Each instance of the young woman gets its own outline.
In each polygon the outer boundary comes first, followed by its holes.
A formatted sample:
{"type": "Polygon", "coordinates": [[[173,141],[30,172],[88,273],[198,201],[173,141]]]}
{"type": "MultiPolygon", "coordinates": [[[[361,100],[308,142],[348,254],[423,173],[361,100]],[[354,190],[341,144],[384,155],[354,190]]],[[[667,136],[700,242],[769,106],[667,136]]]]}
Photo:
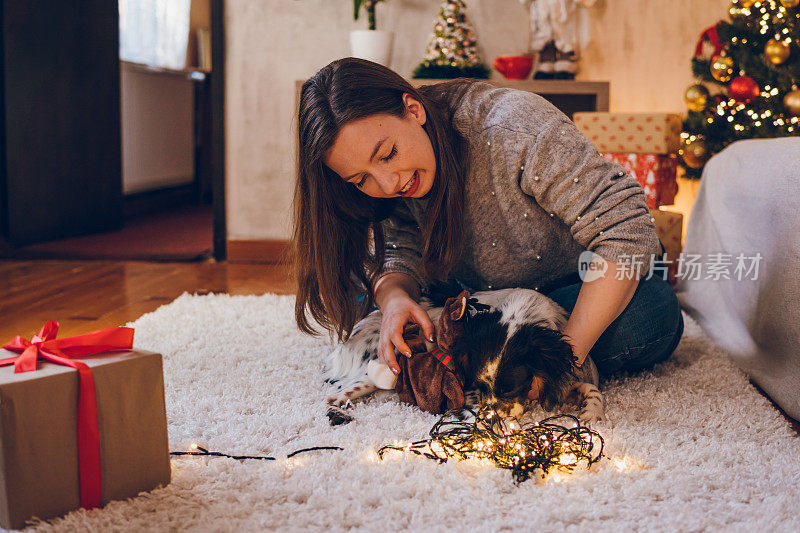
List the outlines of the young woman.
{"type": "Polygon", "coordinates": [[[601,374],[647,368],[669,357],[680,339],[684,327],[677,299],[658,260],[662,251],[641,185],[616,163],[606,161],[564,114],[540,96],[467,78],[415,88],[389,68],[366,60],[347,58],[331,62],[303,84],[299,110],[299,163],[294,202],[293,250],[299,287],[295,312],[299,329],[315,334],[307,313],[342,342],[348,339],[356,323],[377,305],[383,313],[378,356],[397,374],[395,350],[410,354],[401,334],[406,323],[417,322],[428,338],[435,328],[418,301],[424,295],[518,287],[539,290],[571,312],[565,331],[580,365],[590,353],[601,374]],[[595,258],[593,265],[605,268],[605,275],[579,276],[579,265],[588,255],[595,258]]]}

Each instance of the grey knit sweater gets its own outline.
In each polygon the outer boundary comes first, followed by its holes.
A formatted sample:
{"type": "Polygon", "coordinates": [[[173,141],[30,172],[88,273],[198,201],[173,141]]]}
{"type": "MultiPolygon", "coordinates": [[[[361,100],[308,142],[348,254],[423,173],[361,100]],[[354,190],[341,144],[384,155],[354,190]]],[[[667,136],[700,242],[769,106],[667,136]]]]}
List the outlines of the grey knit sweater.
{"type": "MultiPolygon", "coordinates": [[[[509,88],[497,88],[487,82],[476,82],[471,86],[453,115],[453,125],[467,140],[469,147],[469,173],[465,180],[464,247],[461,259],[449,275],[478,290],[523,287],[543,290],[555,281],[578,272],[578,257],[583,250],[590,250],[606,259],[623,263],[631,254],[643,254],[646,272],[651,254],[660,255],[660,246],[641,185],[619,165],[602,158],[593,144],[579,132],[570,119],[545,99],[533,93],[509,88]]],[[[421,269],[421,234],[419,229],[428,198],[400,198],[395,213],[383,223],[387,244],[384,272],[404,272],[416,280],[423,294],[428,294],[430,286],[421,269]]]]}

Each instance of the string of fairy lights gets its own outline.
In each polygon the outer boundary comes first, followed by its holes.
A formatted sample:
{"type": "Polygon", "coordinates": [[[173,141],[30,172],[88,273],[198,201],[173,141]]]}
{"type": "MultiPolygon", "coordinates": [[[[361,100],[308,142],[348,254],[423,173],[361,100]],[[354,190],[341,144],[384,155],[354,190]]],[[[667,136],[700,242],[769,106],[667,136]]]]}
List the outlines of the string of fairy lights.
{"type": "MultiPolygon", "coordinates": [[[[599,433],[582,424],[574,415],[562,414],[548,417],[538,422],[521,422],[514,417],[502,418],[488,405],[477,411],[467,407],[458,408],[445,412],[429,431],[429,438],[403,445],[387,444],[376,452],[381,461],[389,451],[408,452],[435,460],[441,463],[451,460],[481,459],[491,461],[496,467],[510,470],[514,481],[520,483],[533,477],[543,479],[554,470],[568,474],[579,468],[589,468],[603,457],[604,440],[599,433]]],[[[189,450],[170,452],[175,456],[199,456],[224,457],[239,460],[257,460],[276,461],[277,457],[256,455],[232,455],[210,450],[192,442],[189,450]]],[[[344,450],[337,446],[315,446],[296,450],[286,456],[290,458],[302,453],[319,450],[344,450]]]]}
{"type": "MultiPolygon", "coordinates": [[[[259,460],[276,461],[277,457],[267,456],[241,455],[231,455],[220,452],[210,451],[196,443],[191,443],[188,451],[176,451],[170,452],[170,455],[179,456],[207,456],[231,458],[237,460],[259,460]]],[[[287,455],[287,459],[303,453],[320,450],[343,450],[343,448],[336,446],[314,446],[297,450],[287,455]]]]}
{"type": "Polygon", "coordinates": [[[519,483],[534,477],[544,478],[553,470],[570,473],[579,467],[588,468],[603,457],[604,440],[600,434],[584,425],[573,415],[561,414],[549,417],[537,422],[520,423],[516,418],[504,418],[497,416],[496,412],[487,406],[476,412],[466,406],[446,412],[432,428],[428,439],[416,441],[406,445],[385,445],[377,451],[381,460],[388,451],[410,452],[441,462],[450,460],[481,459],[489,460],[497,467],[510,470],[514,481],[519,483]]]}

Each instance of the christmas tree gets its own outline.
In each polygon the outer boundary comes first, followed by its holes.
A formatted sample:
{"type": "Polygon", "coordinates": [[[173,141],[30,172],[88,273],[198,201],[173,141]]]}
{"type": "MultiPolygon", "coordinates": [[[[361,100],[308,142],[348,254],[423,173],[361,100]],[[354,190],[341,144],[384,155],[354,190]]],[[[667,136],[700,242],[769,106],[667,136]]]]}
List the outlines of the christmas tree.
{"type": "Polygon", "coordinates": [[[698,178],[707,160],[732,142],[742,139],[793,136],[800,134],[800,15],[800,0],[734,0],[729,9],[730,21],[721,21],[702,34],[692,61],[692,72],[701,83],[690,86],[684,96],[689,112],[683,125],[681,159],[687,177],[698,178]],[[715,50],[710,56],[702,53],[707,41],[715,50]]]}
{"type": "Polygon", "coordinates": [[[434,31],[426,50],[425,59],[413,70],[412,78],[456,78],[461,77],[488,78],[490,71],[482,62],[478,54],[475,36],[470,24],[464,12],[466,6],[463,0],[447,0],[442,2],[439,13],[435,21],[434,31]]]}

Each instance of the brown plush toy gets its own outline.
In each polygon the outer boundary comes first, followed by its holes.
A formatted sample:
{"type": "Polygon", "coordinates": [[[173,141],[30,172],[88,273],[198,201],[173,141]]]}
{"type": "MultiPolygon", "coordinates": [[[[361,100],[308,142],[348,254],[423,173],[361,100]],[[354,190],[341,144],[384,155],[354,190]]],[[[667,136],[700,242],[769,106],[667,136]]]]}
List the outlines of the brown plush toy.
{"type": "Polygon", "coordinates": [[[411,324],[404,327],[403,337],[412,353],[412,357],[398,357],[398,363],[401,369],[395,387],[401,401],[413,405],[433,414],[438,414],[464,405],[463,379],[466,354],[454,354],[449,351],[457,339],[463,334],[469,296],[469,292],[463,291],[457,297],[447,299],[443,308],[436,331],[437,346],[429,350],[417,324],[411,324]]]}

